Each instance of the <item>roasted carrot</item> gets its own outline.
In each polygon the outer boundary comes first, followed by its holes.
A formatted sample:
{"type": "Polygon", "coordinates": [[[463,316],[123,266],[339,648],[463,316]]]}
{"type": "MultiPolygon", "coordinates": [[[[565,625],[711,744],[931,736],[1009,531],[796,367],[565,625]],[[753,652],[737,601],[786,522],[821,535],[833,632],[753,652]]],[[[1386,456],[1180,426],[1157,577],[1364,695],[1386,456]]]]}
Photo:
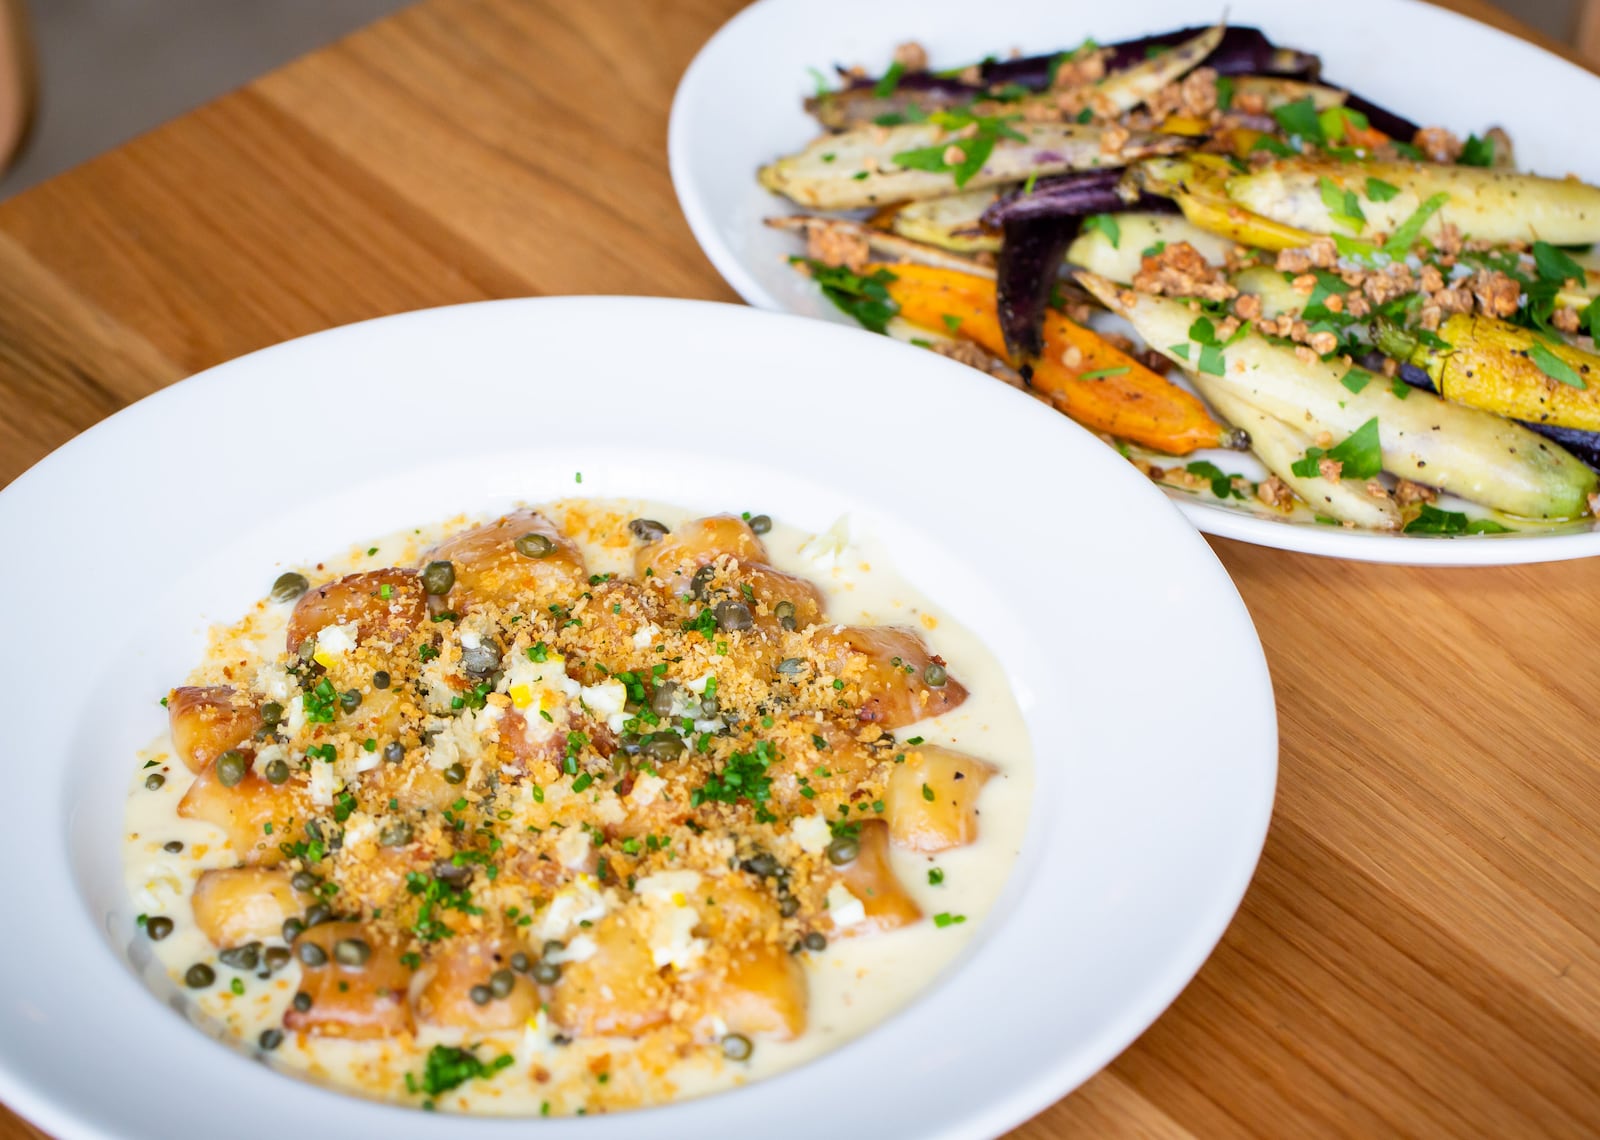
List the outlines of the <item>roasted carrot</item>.
{"type": "MultiPolygon", "coordinates": [[[[1030,387],[1049,398],[1058,409],[1085,426],[1171,454],[1184,455],[1200,448],[1247,446],[1246,434],[1215,421],[1198,398],[1177,386],[1092,332],[1053,310],[1048,312],[1044,323],[1044,352],[1031,363],[1030,387]]],[[[1016,368],[1020,364],[1007,353],[997,315],[993,280],[935,267],[904,264],[886,267],[895,278],[886,288],[902,319],[927,328],[963,337],[1016,368]]]]}

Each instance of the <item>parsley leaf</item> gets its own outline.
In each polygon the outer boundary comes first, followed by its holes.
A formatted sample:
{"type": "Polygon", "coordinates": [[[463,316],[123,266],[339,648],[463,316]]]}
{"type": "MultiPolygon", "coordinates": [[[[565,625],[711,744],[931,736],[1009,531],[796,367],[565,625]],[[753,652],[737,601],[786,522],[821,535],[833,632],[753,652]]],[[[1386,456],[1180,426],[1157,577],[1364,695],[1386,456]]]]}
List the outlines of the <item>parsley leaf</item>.
{"type": "Polygon", "coordinates": [[[1389,201],[1396,197],[1400,192],[1399,188],[1389,183],[1372,177],[1368,177],[1365,184],[1366,195],[1368,199],[1376,203],[1380,203],[1389,201]]]}
{"type": "Polygon", "coordinates": [[[900,307],[888,294],[887,285],[897,279],[889,270],[880,268],[868,276],[857,275],[844,267],[833,267],[816,260],[792,257],[791,262],[806,264],[825,296],[837,307],[870,331],[884,334],[888,321],[898,313],[900,307]]]}
{"type": "Polygon", "coordinates": [[[1360,368],[1352,367],[1341,379],[1341,384],[1353,393],[1359,394],[1373,378],[1372,374],[1360,368]]]}
{"type": "Polygon", "coordinates": [[[873,87],[873,95],[878,98],[887,98],[893,95],[897,88],[900,80],[906,69],[901,62],[895,61],[873,87]]]}
{"type": "Polygon", "coordinates": [[[1404,533],[1446,535],[1512,533],[1512,529],[1488,518],[1470,519],[1462,512],[1445,511],[1428,504],[1422,504],[1420,515],[1405,526],[1404,533]]]}
{"type": "Polygon", "coordinates": [[[1319,114],[1310,96],[1274,109],[1271,113],[1285,133],[1292,137],[1297,136],[1305,142],[1321,145],[1325,140],[1319,114]]]}
{"type": "Polygon", "coordinates": [[[1528,349],[1528,357],[1544,375],[1565,385],[1582,390],[1587,388],[1587,384],[1583,378],[1576,370],[1541,341],[1535,340],[1528,349]]]}
{"type": "Polygon", "coordinates": [[[1217,107],[1225,112],[1231,108],[1236,86],[1234,78],[1230,76],[1219,76],[1216,81],[1216,95],[1217,107]]]}
{"type": "Polygon", "coordinates": [[[1383,247],[1383,251],[1393,257],[1404,257],[1421,236],[1421,231],[1431,217],[1449,202],[1449,194],[1441,192],[1424,201],[1413,214],[1399,225],[1383,247]]]}
{"type": "Polygon", "coordinates": [[[1354,191],[1343,189],[1326,176],[1321,176],[1318,181],[1321,199],[1335,224],[1340,225],[1354,233],[1358,233],[1365,227],[1366,219],[1361,209],[1358,197],[1354,191]]]}
{"type": "Polygon", "coordinates": [[[1212,494],[1220,499],[1236,498],[1245,499],[1244,494],[1233,485],[1233,476],[1224,472],[1211,462],[1202,460],[1186,464],[1185,471],[1210,481],[1212,494]]]}
{"type": "Polygon", "coordinates": [[[1554,283],[1559,287],[1569,280],[1577,280],[1580,284],[1586,281],[1585,269],[1559,247],[1543,241],[1535,241],[1532,251],[1539,280],[1554,283]]]}
{"type": "Polygon", "coordinates": [[[1115,217],[1109,214],[1095,214],[1083,219],[1081,230],[1086,233],[1096,231],[1103,233],[1111,245],[1115,249],[1119,248],[1120,238],[1120,227],[1115,217]]]}
{"type": "Polygon", "coordinates": [[[1374,478],[1381,469],[1382,458],[1378,427],[1378,418],[1370,419],[1342,442],[1325,451],[1317,446],[1309,448],[1304,458],[1292,464],[1291,469],[1295,475],[1305,478],[1314,478],[1320,474],[1319,462],[1325,458],[1340,462],[1342,466],[1340,478],[1362,480],[1374,478]]]}
{"type": "Polygon", "coordinates": [[[1457,160],[1457,165],[1480,167],[1489,167],[1493,165],[1495,153],[1494,141],[1489,138],[1480,138],[1474,134],[1467,139],[1457,160]]]}

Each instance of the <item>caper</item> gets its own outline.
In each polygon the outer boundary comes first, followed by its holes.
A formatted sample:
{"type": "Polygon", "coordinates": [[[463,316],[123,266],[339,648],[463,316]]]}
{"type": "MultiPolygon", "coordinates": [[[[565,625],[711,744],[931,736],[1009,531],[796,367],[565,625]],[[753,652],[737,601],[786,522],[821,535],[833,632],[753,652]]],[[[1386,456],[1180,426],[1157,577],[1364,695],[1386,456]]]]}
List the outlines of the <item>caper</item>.
{"type": "Polygon", "coordinates": [[[163,850],[170,853],[179,853],[184,849],[184,845],[182,841],[174,840],[163,843],[163,850]]]}
{"type": "Polygon", "coordinates": [[[786,918],[791,917],[797,913],[800,905],[798,900],[793,895],[784,895],[779,902],[779,910],[780,916],[786,918]]]}
{"type": "Polygon", "coordinates": [[[307,927],[313,927],[332,920],[332,912],[330,907],[325,903],[318,902],[307,909],[304,918],[307,927]]]}
{"type": "Polygon", "coordinates": [[[701,696],[698,707],[700,718],[709,719],[714,717],[719,713],[720,703],[714,694],[701,696]]]}
{"type": "Polygon", "coordinates": [[[362,695],[358,689],[352,688],[339,694],[339,703],[344,712],[352,712],[362,704],[362,695]]]}
{"type": "Polygon", "coordinates": [[[803,671],[805,667],[805,662],[802,658],[784,658],[777,666],[777,672],[786,675],[794,675],[803,671]]]}
{"type": "Polygon", "coordinates": [[[510,958],[512,969],[518,972],[526,973],[529,969],[531,965],[531,960],[525,952],[519,951],[512,954],[510,958]]]}
{"type": "Polygon", "coordinates": [[[925,683],[931,687],[944,687],[948,680],[948,673],[945,667],[935,662],[926,666],[923,673],[925,683]]]}
{"type": "Polygon", "coordinates": [[[377,670],[372,677],[372,684],[375,689],[381,690],[385,690],[390,686],[392,678],[388,672],[384,670],[377,670]]]}
{"type": "Polygon", "coordinates": [[[378,838],[379,845],[385,847],[397,847],[404,846],[412,841],[413,829],[409,822],[402,820],[394,820],[385,824],[380,830],[378,838]]]}
{"type": "Polygon", "coordinates": [[[464,648],[461,655],[462,666],[466,672],[480,677],[488,674],[499,666],[503,655],[498,646],[489,641],[475,646],[464,648]]]}
{"type": "Polygon", "coordinates": [[[284,705],[275,701],[267,701],[260,706],[259,714],[264,725],[272,728],[282,722],[285,712],[284,705]]]}
{"type": "Polygon", "coordinates": [[[656,761],[665,762],[676,760],[687,750],[683,739],[673,732],[657,732],[651,734],[643,743],[642,750],[645,755],[656,761]]]}
{"type": "Polygon", "coordinates": [[[797,628],[796,606],[790,601],[784,600],[778,602],[774,608],[774,613],[778,620],[780,625],[784,630],[791,631],[797,628]]]}
{"type": "Polygon", "coordinates": [[[658,717],[669,717],[673,715],[675,696],[680,687],[677,681],[665,681],[658,685],[651,697],[650,704],[651,709],[658,717]]]}
{"type": "Polygon", "coordinates": [[[447,594],[454,585],[456,576],[453,564],[446,560],[436,560],[428,563],[421,573],[421,580],[427,595],[440,596],[447,594]]]}
{"type": "Polygon", "coordinates": [[[240,783],[245,776],[248,766],[242,754],[235,750],[230,749],[222,753],[217,759],[215,769],[218,780],[224,787],[233,787],[240,783]]]}
{"type": "Polygon", "coordinates": [[[454,785],[458,785],[464,781],[466,773],[464,767],[458,762],[449,766],[443,773],[443,777],[447,783],[454,785]]]}
{"type": "Polygon", "coordinates": [[[489,987],[494,997],[502,999],[508,997],[515,987],[516,978],[510,969],[502,969],[494,972],[490,978],[489,987]]]}
{"type": "Polygon", "coordinates": [[[814,952],[819,952],[827,948],[827,938],[819,932],[814,931],[805,935],[803,942],[805,948],[814,952]]]}
{"type": "Polygon", "coordinates": [[[253,941],[240,946],[222,950],[217,954],[220,961],[231,968],[243,971],[255,969],[259,963],[262,946],[259,941],[253,941]]]}
{"type": "Polygon", "coordinates": [[[549,985],[554,984],[559,980],[561,972],[561,966],[546,959],[540,961],[533,965],[531,972],[533,979],[540,984],[549,985]]]}
{"type": "Polygon", "coordinates": [[[469,991],[469,996],[473,1003],[480,1006],[488,1004],[493,998],[492,991],[487,985],[473,985],[469,991]]]}
{"type": "Polygon", "coordinates": [[[188,987],[196,989],[203,989],[213,984],[215,980],[215,971],[208,964],[198,963],[188,968],[184,976],[185,983],[188,987]]]}
{"type": "Polygon", "coordinates": [[[714,612],[718,628],[724,631],[737,631],[749,629],[754,622],[749,606],[739,601],[724,600],[715,606],[714,612]]]}
{"type": "Polygon", "coordinates": [[[663,524],[653,519],[643,518],[635,518],[628,523],[628,529],[637,538],[645,542],[652,542],[658,540],[669,533],[669,529],[663,524]]]}
{"type": "MultiPolygon", "coordinates": [[[[309,638],[301,642],[295,653],[302,664],[310,664],[316,651],[316,642],[309,638]]],[[[313,678],[309,672],[299,678],[302,688],[310,688],[313,678]]]]}
{"type": "Polygon", "coordinates": [[[297,599],[309,589],[309,581],[305,576],[297,572],[290,571],[282,574],[274,581],[269,596],[273,602],[284,603],[297,599]]]}
{"type": "Polygon", "coordinates": [[[303,892],[314,892],[321,885],[322,879],[311,871],[301,870],[294,873],[291,879],[291,885],[295,890],[303,892]]]}
{"type": "Polygon", "coordinates": [[[707,565],[699,568],[691,578],[690,587],[690,595],[697,600],[703,599],[707,588],[715,576],[716,571],[713,566],[707,565]]]}
{"type": "Polygon", "coordinates": [[[285,920],[281,929],[282,938],[287,943],[291,943],[305,930],[305,923],[299,918],[292,917],[285,920]]]}
{"type": "Polygon", "coordinates": [[[761,852],[744,861],[743,867],[746,871],[764,878],[771,877],[778,874],[779,866],[777,859],[769,853],[761,852]]]}
{"type": "Polygon", "coordinates": [[[432,872],[434,878],[456,887],[463,887],[469,884],[474,876],[471,866],[459,865],[450,860],[440,860],[433,865],[432,872]]]}
{"type": "Polygon", "coordinates": [[[389,763],[400,763],[405,757],[406,749],[400,742],[394,741],[386,745],[383,751],[383,759],[389,763]]]}
{"type": "Polygon", "coordinates": [[[518,537],[514,542],[514,546],[517,552],[526,557],[540,559],[547,557],[556,551],[556,543],[548,536],[535,532],[531,532],[518,537]]]}
{"type": "Polygon", "coordinates": [[[329,957],[323,947],[314,942],[308,942],[298,943],[296,951],[301,962],[307,967],[316,968],[326,966],[329,957]]]}
{"type": "Polygon", "coordinates": [[[262,1031],[258,1038],[258,1046],[265,1051],[271,1051],[277,1049],[281,1044],[284,1036],[281,1030],[276,1028],[269,1028],[262,1031]]]}
{"type": "Polygon", "coordinates": [[[771,517],[765,514],[759,514],[748,520],[748,524],[753,533],[762,535],[771,531],[773,523],[771,517]]]}
{"type": "Polygon", "coordinates": [[[269,762],[266,766],[264,773],[268,782],[274,785],[281,785],[289,779],[290,773],[290,768],[287,762],[279,757],[269,762]]]}
{"type": "Polygon", "coordinates": [[[554,954],[559,954],[565,950],[565,944],[559,940],[553,939],[549,939],[544,942],[542,946],[542,954],[546,956],[554,954]]]}
{"type": "Polygon", "coordinates": [[[304,991],[299,991],[294,996],[292,1000],[292,1005],[295,1010],[302,1013],[309,1011],[313,1003],[310,994],[304,991]]]}
{"type": "Polygon", "coordinates": [[[145,781],[145,787],[149,790],[158,790],[165,784],[166,780],[165,776],[158,772],[150,774],[145,781]]]}
{"type": "Polygon", "coordinates": [[[267,949],[264,954],[264,965],[269,974],[277,972],[287,965],[291,959],[291,952],[285,947],[272,947],[267,949]]]}
{"type": "Polygon", "coordinates": [[[161,941],[170,935],[174,928],[173,920],[165,916],[154,916],[146,919],[144,926],[147,937],[153,941],[161,941]]]}
{"type": "Polygon", "coordinates": [[[371,946],[360,938],[347,938],[337,942],[334,947],[334,958],[340,965],[356,968],[364,966],[371,955],[371,946]]]}
{"type": "Polygon", "coordinates": [[[731,1033],[722,1038],[721,1046],[724,1056],[731,1060],[738,1061],[744,1061],[749,1059],[754,1049],[751,1040],[743,1034],[731,1033]]]}
{"type": "Polygon", "coordinates": [[[846,836],[839,836],[831,841],[826,850],[827,857],[833,865],[843,866],[855,860],[859,854],[859,841],[852,837],[846,836]]]}
{"type": "Polygon", "coordinates": [[[307,836],[311,839],[320,842],[325,841],[325,836],[320,821],[313,819],[306,822],[305,829],[307,836]]]}

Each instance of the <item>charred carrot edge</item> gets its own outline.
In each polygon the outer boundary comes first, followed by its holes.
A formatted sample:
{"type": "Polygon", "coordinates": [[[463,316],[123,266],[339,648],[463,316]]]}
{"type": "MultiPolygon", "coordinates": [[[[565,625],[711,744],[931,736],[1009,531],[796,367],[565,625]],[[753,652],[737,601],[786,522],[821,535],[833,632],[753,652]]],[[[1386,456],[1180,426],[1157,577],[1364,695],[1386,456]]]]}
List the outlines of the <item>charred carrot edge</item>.
{"type": "MultiPolygon", "coordinates": [[[[1052,310],[1044,322],[1044,353],[1032,363],[1031,387],[1048,396],[1057,408],[1084,426],[1174,455],[1186,455],[1200,448],[1239,447],[1240,433],[1217,422],[1199,400],[1094,333],[1052,310]]],[[[903,264],[886,267],[896,279],[886,287],[902,319],[935,331],[961,336],[1015,367],[1018,363],[1007,354],[997,317],[994,282],[973,275],[925,266],[903,264]]]]}

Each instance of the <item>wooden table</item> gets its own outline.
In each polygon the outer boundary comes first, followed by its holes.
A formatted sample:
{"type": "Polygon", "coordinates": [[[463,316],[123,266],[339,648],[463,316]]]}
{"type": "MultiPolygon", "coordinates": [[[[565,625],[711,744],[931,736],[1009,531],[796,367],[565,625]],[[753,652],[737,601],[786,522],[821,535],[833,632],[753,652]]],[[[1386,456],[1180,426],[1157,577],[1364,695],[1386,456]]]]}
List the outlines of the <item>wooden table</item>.
{"type": "MultiPolygon", "coordinates": [[[[1335,562],[1214,541],[1256,620],[1277,685],[1283,748],[1278,809],[1258,876],[1219,949],[1170,1011],[1106,1071],[1017,1132],[1020,1137],[1576,1136],[1600,1134],[1600,715],[1600,561],[1496,570],[1417,570],[1335,562]]],[[[666,112],[688,58],[740,0],[429,0],[0,206],[0,484],[122,405],[200,369],[288,337],[416,307],[527,294],[628,292],[735,300],[698,250],[676,206],[665,163],[666,112]]],[[[38,1134],[14,1118],[0,1116],[0,1140],[38,1134]]],[[[1455,0],[1456,7],[1507,25],[1479,0],[1455,0]]]]}

